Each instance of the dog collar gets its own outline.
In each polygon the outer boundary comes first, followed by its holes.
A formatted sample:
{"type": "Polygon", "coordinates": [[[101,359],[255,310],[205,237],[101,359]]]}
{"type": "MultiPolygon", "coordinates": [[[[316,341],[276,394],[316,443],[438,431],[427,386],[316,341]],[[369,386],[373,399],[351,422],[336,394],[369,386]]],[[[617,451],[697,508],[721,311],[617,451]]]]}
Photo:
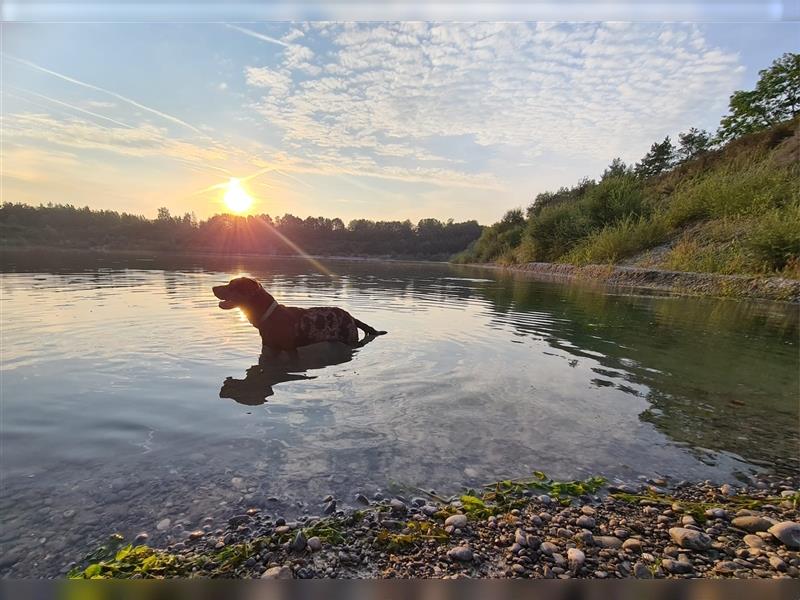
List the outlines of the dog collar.
{"type": "Polygon", "coordinates": [[[270,306],[261,317],[258,322],[259,325],[263,324],[275,310],[278,306],[277,301],[273,300],[273,302],[270,306]]]}

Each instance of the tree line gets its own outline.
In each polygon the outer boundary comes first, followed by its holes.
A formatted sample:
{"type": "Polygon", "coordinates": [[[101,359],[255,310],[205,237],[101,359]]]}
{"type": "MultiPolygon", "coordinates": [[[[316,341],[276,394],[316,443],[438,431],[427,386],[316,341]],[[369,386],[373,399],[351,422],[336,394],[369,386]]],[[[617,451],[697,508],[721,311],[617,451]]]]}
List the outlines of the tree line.
{"type": "Polygon", "coordinates": [[[445,259],[464,249],[480,236],[482,228],[476,221],[455,222],[428,218],[414,224],[410,221],[377,221],[356,218],[346,225],[340,218],[310,217],[302,218],[289,214],[274,218],[267,214],[242,216],[221,213],[200,222],[190,213],[174,217],[166,207],[159,208],[155,219],[123,212],[76,207],[71,205],[53,204],[34,206],[5,202],[0,209],[0,238],[5,246],[40,245],[87,249],[187,251],[289,255],[301,252],[322,255],[358,255],[445,259]]]}

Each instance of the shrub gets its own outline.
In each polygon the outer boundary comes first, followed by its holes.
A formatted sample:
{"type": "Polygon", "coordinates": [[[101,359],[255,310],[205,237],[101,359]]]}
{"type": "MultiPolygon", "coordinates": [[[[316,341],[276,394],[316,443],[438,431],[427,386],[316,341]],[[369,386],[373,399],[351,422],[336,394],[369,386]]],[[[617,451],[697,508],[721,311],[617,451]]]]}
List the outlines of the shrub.
{"type": "Polygon", "coordinates": [[[669,234],[669,229],[664,218],[659,215],[653,218],[629,216],[623,220],[593,233],[589,237],[566,256],[565,261],[577,264],[584,264],[614,262],[633,255],[641,251],[655,246],[665,241],[669,234]]]}
{"type": "Polygon", "coordinates": [[[775,271],[784,269],[791,261],[800,255],[800,203],[781,209],[775,209],[765,215],[747,237],[745,241],[745,246],[754,256],[756,260],[763,262],[767,270],[775,271]]]}

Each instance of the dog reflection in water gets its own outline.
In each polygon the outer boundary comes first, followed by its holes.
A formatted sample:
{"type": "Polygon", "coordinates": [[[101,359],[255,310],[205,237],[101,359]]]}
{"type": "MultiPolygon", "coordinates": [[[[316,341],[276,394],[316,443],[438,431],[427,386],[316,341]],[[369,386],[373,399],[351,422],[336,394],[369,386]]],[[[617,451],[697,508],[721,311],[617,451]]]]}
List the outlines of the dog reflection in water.
{"type": "Polygon", "coordinates": [[[358,349],[373,340],[374,336],[366,336],[356,348],[336,342],[323,342],[299,348],[296,356],[284,354],[275,358],[271,353],[263,354],[259,357],[259,363],[248,368],[244,379],[226,378],[220,391],[220,397],[232,399],[241,404],[252,406],[263,404],[269,396],[274,394],[273,386],[287,382],[313,379],[317,376],[306,374],[307,372],[345,363],[351,361],[358,349]]]}

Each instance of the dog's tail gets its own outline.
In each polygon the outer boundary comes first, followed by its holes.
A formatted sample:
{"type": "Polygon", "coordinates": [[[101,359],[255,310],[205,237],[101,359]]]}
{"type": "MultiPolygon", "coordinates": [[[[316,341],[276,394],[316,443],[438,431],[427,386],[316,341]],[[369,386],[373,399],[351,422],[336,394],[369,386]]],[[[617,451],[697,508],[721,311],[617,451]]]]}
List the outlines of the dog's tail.
{"type": "Polygon", "coordinates": [[[387,333],[387,331],[381,331],[377,330],[370,326],[362,322],[357,319],[354,319],[356,326],[360,329],[364,331],[366,335],[371,336],[376,336],[383,335],[387,333]]]}

